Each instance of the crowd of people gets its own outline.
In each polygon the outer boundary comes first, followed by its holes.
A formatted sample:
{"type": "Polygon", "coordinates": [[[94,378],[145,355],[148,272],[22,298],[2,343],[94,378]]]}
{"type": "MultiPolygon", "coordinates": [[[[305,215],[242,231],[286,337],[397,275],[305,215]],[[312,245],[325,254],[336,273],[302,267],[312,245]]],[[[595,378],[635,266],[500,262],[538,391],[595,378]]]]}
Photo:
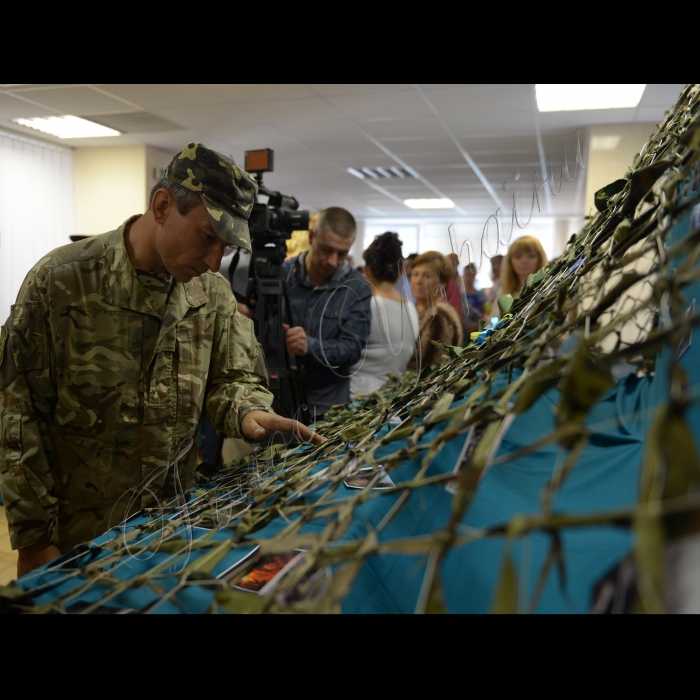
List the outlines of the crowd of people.
{"type": "Polygon", "coordinates": [[[491,257],[491,287],[476,286],[477,268],[471,261],[461,268],[456,253],[445,255],[437,251],[404,255],[398,234],[388,231],[378,236],[363,253],[363,264],[354,268],[349,252],[354,241],[356,228],[352,214],[338,207],[331,207],[312,219],[307,250],[289,257],[282,270],[289,285],[290,302],[297,326],[285,327],[287,351],[302,357],[311,415],[319,419],[330,407],[378,390],[392,374],[400,374],[409,369],[420,369],[444,360],[446,351],[432,341],[446,346],[466,344],[483,323],[492,323],[500,316],[496,300],[505,293],[518,298],[526,277],[548,263],[546,255],[538,239],[528,236],[515,240],[505,255],[491,257]],[[299,288],[302,277],[305,281],[306,291],[299,288]]]}

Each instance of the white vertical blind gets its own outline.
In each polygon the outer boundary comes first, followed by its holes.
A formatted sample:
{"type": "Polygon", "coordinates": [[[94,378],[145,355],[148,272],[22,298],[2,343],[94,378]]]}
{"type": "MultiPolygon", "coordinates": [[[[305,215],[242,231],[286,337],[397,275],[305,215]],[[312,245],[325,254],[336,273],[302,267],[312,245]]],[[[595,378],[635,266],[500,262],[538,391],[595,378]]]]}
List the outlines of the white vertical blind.
{"type": "Polygon", "coordinates": [[[69,236],[75,232],[74,221],[73,150],[6,132],[0,130],[0,324],[5,322],[27,272],[43,256],[55,248],[71,242],[69,236]]]}

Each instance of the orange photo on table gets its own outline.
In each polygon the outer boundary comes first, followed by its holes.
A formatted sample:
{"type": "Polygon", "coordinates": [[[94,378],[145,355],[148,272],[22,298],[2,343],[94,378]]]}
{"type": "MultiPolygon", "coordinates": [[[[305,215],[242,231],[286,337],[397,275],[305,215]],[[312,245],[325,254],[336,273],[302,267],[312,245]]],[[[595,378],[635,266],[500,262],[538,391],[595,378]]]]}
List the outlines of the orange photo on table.
{"type": "Polygon", "coordinates": [[[268,555],[261,557],[254,567],[239,580],[234,586],[234,588],[252,592],[258,592],[287,566],[299,553],[297,550],[289,553],[268,555]]]}

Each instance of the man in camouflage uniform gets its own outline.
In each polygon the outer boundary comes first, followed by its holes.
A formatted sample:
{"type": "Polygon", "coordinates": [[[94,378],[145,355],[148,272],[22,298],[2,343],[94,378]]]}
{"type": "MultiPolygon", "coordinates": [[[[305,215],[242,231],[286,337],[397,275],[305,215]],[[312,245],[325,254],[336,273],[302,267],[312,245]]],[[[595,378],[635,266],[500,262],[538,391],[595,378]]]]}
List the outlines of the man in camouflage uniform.
{"type": "Polygon", "coordinates": [[[253,178],[230,159],[193,142],[171,161],[164,177],[152,190],[149,210],[126,221],[119,229],[56,249],[39,261],[27,275],[0,339],[0,481],[13,548],[19,549],[18,576],[55,558],[73,546],[96,537],[141,507],[152,506],[174,495],[177,480],[186,488],[192,484],[197,460],[196,441],[205,409],[216,428],[229,436],[259,439],[278,431],[317,443],[323,439],[298,422],[273,414],[272,395],[267,389],[267,369],[250,321],[239,314],[228,281],[216,273],[227,244],[250,249],[247,223],[258,188],[253,178]]]}

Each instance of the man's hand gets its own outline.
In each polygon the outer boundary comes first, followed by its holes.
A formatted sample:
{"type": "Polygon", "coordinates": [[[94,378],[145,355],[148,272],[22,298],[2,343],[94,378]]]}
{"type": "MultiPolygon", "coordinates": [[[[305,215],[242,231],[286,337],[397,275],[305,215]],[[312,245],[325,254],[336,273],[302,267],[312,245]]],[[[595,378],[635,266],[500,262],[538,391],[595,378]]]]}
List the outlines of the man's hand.
{"type": "Polygon", "coordinates": [[[252,320],[253,320],[253,309],[242,303],[238,302],[237,305],[237,309],[240,314],[252,320]]]}
{"type": "Polygon", "coordinates": [[[283,324],[283,328],[285,333],[285,339],[287,347],[290,353],[297,356],[303,356],[307,354],[308,350],[308,338],[303,328],[299,326],[290,327],[288,324],[283,324]]]}
{"type": "Polygon", "coordinates": [[[325,441],[323,437],[298,421],[274,414],[256,410],[246,414],[241,427],[245,436],[252,440],[258,441],[277,432],[290,436],[297,440],[311,444],[318,445],[325,441]]]}
{"type": "Polygon", "coordinates": [[[48,539],[44,538],[33,545],[18,550],[17,574],[18,578],[47,563],[61,556],[60,550],[52,543],[48,539]]]}

